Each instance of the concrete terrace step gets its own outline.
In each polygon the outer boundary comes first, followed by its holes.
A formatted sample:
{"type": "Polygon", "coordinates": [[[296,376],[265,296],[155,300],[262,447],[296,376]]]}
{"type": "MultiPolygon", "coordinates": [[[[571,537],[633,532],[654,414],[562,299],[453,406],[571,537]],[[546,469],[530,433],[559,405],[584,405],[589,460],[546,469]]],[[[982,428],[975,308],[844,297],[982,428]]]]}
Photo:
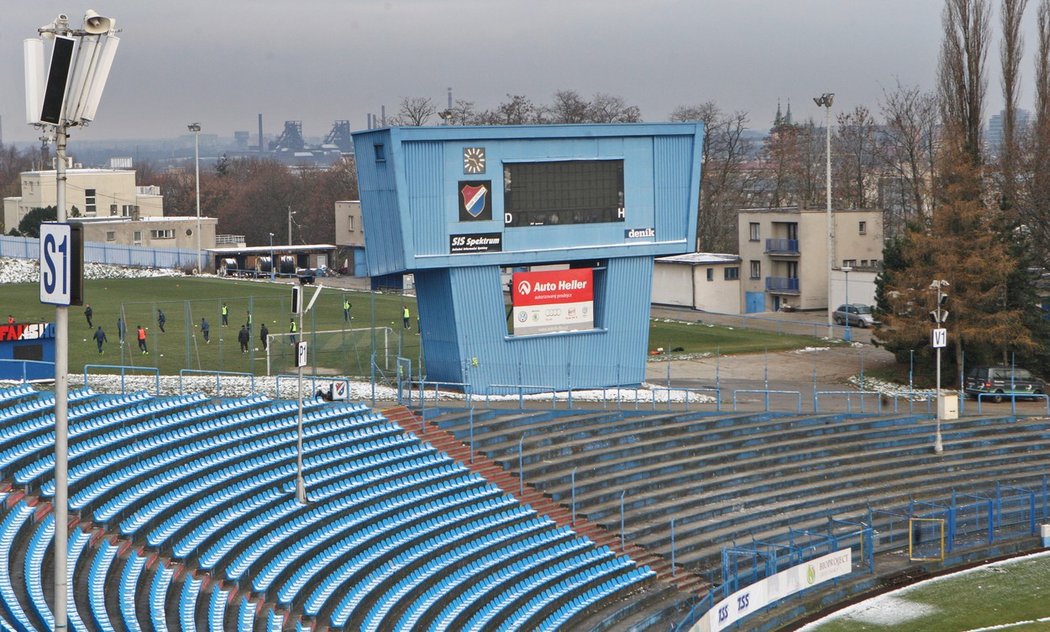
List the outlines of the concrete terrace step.
{"type": "MultiPolygon", "coordinates": [[[[524,495],[520,491],[520,482],[483,455],[475,454],[472,464],[468,448],[466,459],[458,459],[463,465],[480,474],[539,513],[549,516],[559,524],[567,526],[590,538],[599,546],[606,545],[616,552],[620,550],[618,538],[601,528],[577,517],[576,525],[572,525],[571,512],[526,484],[524,495]]],[[[400,407],[383,411],[386,417],[442,451],[462,453],[463,444],[450,434],[428,421],[424,426],[422,420],[406,408],[400,407]]],[[[701,578],[678,570],[672,578],[669,565],[663,559],[648,553],[636,546],[626,546],[623,552],[629,555],[639,564],[648,566],[657,572],[658,579],[675,584],[681,590],[698,592],[707,586],[701,578]]]]}

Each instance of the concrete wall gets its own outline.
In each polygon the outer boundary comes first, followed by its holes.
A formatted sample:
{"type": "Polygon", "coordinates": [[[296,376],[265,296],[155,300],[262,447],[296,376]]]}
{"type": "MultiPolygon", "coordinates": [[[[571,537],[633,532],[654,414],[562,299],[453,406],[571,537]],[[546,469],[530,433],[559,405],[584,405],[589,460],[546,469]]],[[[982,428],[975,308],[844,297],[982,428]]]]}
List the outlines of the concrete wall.
{"type": "Polygon", "coordinates": [[[706,263],[694,264],[657,261],[654,266],[652,303],[688,307],[698,310],[718,313],[733,314],[742,313],[740,280],[725,280],[726,268],[739,268],[740,263],[706,263]],[[711,280],[708,280],[708,270],[711,270],[711,280]]]}

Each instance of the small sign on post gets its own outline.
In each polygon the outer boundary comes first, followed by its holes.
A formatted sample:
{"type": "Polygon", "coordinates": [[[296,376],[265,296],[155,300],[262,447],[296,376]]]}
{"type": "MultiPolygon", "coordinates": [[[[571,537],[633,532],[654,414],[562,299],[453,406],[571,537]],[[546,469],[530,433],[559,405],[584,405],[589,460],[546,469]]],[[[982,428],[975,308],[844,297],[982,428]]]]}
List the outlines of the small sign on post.
{"type": "Polygon", "coordinates": [[[49,222],[40,224],[39,253],[39,265],[40,273],[39,290],[41,303],[65,306],[82,304],[83,272],[83,250],[80,226],[66,223],[53,223],[49,222]]]}
{"type": "Polygon", "coordinates": [[[303,292],[301,287],[297,286],[292,286],[291,307],[291,314],[300,314],[303,310],[303,292]]]}
{"type": "Polygon", "coordinates": [[[945,348],[947,345],[947,332],[946,328],[936,328],[932,330],[932,348],[945,348]]]}
{"type": "Polygon", "coordinates": [[[307,341],[304,340],[297,343],[296,360],[295,366],[298,368],[306,367],[308,363],[308,352],[307,341]]]}

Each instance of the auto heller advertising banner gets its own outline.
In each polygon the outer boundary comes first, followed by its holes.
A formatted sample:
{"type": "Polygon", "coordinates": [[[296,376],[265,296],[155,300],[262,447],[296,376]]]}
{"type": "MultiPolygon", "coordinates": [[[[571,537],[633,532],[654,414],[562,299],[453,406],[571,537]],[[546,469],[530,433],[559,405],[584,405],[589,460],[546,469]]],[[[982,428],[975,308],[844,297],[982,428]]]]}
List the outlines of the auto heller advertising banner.
{"type": "Polygon", "coordinates": [[[594,328],[593,307],[593,270],[589,268],[524,272],[514,273],[512,279],[513,335],[531,335],[567,331],[589,330],[594,328]]]}

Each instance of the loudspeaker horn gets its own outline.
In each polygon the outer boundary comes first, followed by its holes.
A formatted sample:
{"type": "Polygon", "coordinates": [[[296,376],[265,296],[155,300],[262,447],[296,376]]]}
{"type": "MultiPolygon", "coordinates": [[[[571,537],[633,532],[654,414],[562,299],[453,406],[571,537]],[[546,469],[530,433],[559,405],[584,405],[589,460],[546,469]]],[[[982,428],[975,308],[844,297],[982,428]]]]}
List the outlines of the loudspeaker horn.
{"type": "Polygon", "coordinates": [[[84,24],[83,28],[87,33],[97,35],[108,33],[112,30],[114,21],[110,18],[99,15],[95,10],[90,9],[85,12],[84,19],[84,24]]]}

